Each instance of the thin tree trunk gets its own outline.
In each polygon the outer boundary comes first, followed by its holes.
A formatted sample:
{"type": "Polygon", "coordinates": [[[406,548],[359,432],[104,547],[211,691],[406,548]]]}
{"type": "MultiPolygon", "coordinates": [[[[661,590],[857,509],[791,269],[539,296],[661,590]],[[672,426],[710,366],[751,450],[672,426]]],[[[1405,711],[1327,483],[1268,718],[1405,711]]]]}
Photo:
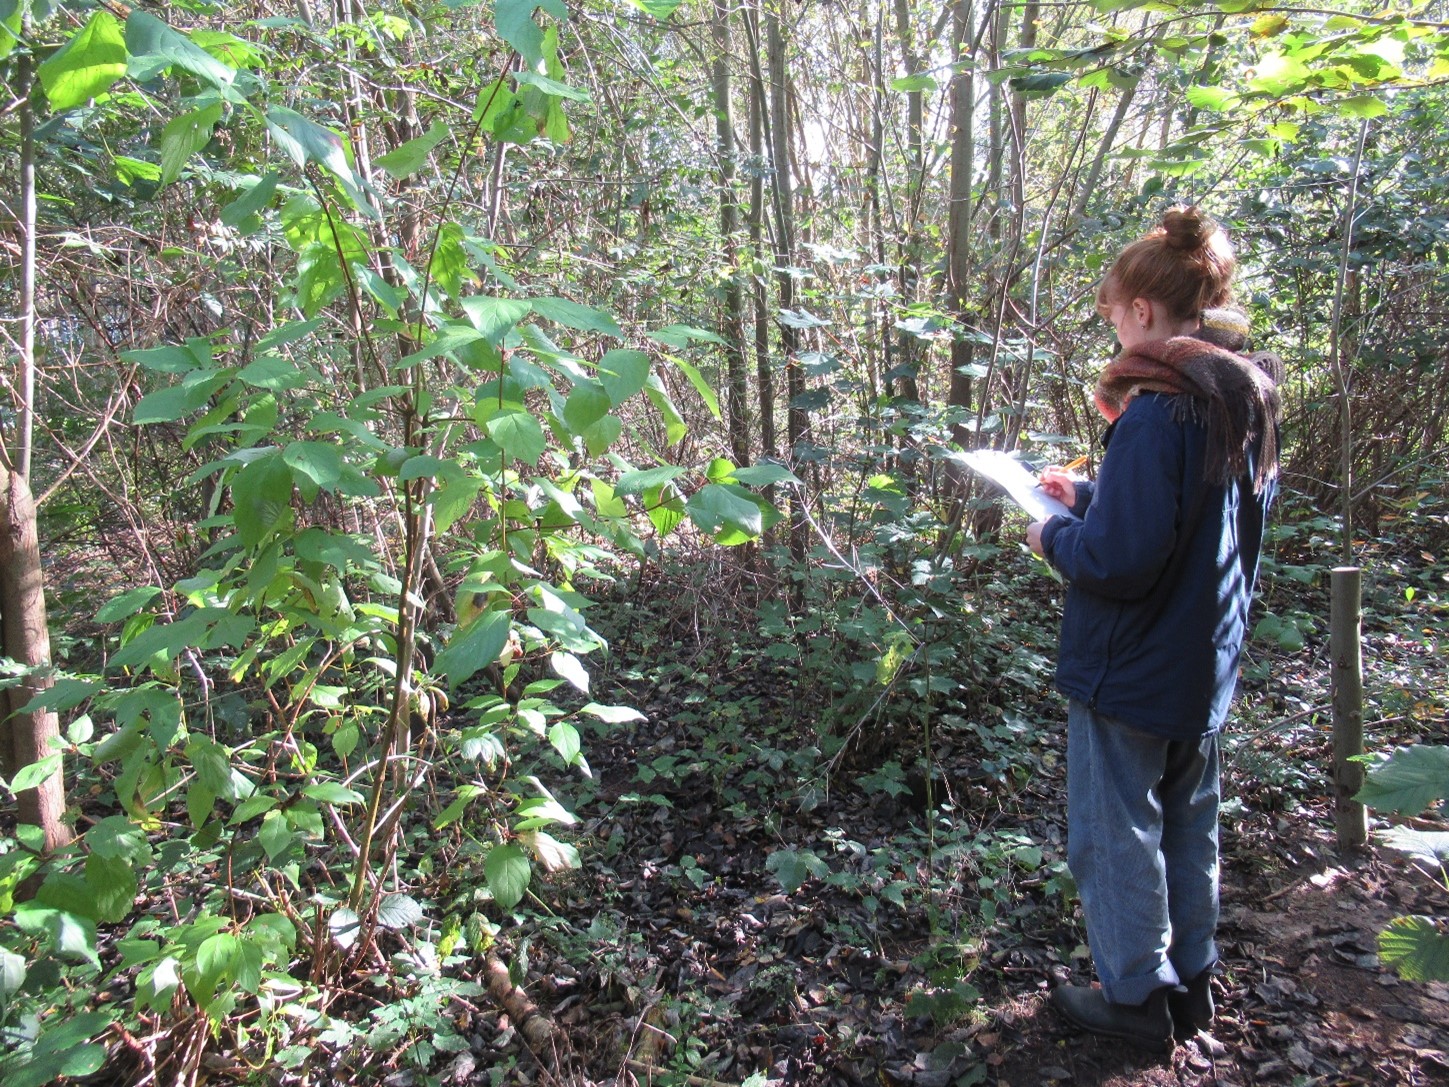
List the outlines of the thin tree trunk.
{"type": "MultiPolygon", "coordinates": [[[[767,55],[770,76],[768,121],[773,169],[773,202],[775,218],[775,255],[778,304],[781,311],[792,309],[795,304],[794,263],[794,199],[791,168],[788,81],[785,34],[778,8],[765,8],[767,55]]],[[[787,440],[792,463],[796,462],[809,433],[808,413],[799,400],[805,390],[804,377],[799,358],[799,329],[782,320],[779,324],[781,353],[785,361],[787,401],[787,440]]],[[[790,551],[795,562],[803,562],[808,550],[809,526],[802,504],[805,498],[796,495],[790,533],[790,551]]]]}
{"type": "MultiPolygon", "coordinates": [[[[23,707],[53,684],[49,673],[50,651],[35,507],[26,478],[11,468],[0,450],[0,653],[33,670],[0,698],[0,766],[6,779],[53,753],[52,741],[59,737],[58,715],[50,709],[22,713],[23,707]]],[[[19,792],[17,799],[18,822],[42,828],[46,850],[58,849],[74,839],[70,827],[64,823],[65,797],[62,770],[58,767],[34,788],[19,792]]]]}
{"type": "MultiPolygon", "coordinates": [[[[969,285],[972,263],[971,237],[973,216],[972,181],[974,170],[974,140],[975,86],[973,69],[965,68],[954,75],[950,89],[950,113],[951,139],[949,198],[947,217],[947,289],[953,314],[963,329],[969,325],[969,285]]],[[[963,335],[957,335],[952,342],[950,356],[951,371],[948,397],[950,406],[969,410],[973,392],[974,342],[963,335]]],[[[953,6],[953,54],[960,58],[970,38],[974,14],[972,0],[958,0],[953,6]]],[[[953,437],[958,444],[966,447],[970,435],[969,428],[959,422],[953,429],[953,437]]]]}
{"type": "MultiPolygon", "coordinates": [[[[766,213],[764,179],[766,89],[762,65],[758,7],[751,5],[744,12],[749,42],[751,89],[749,104],[751,177],[748,228],[749,245],[757,267],[765,267],[767,258],[764,235],[766,213]]],[[[764,275],[756,274],[753,279],[754,336],[762,454],[773,458],[779,454],[775,420],[775,386],[773,366],[770,353],[768,288],[764,275]]]]}
{"type": "Polygon", "coordinates": [[[724,290],[723,338],[726,367],[726,420],[733,459],[737,465],[748,464],[750,457],[748,407],[748,384],[744,345],[744,303],[738,246],[739,208],[735,187],[737,149],[734,135],[729,62],[732,48],[727,0],[715,0],[713,30],[716,53],[712,66],[719,172],[721,242],[729,271],[724,290]]]}
{"type": "MultiPolygon", "coordinates": [[[[52,753],[51,741],[59,736],[58,717],[52,709],[21,713],[21,708],[53,684],[48,672],[50,651],[35,507],[29,480],[34,429],[35,385],[37,214],[34,134],[33,58],[23,49],[17,56],[17,84],[20,118],[21,244],[20,371],[22,398],[17,428],[20,441],[13,459],[0,441],[0,654],[34,670],[0,698],[0,770],[9,781],[20,771],[52,753]]],[[[74,838],[64,821],[65,799],[63,773],[58,767],[35,787],[18,793],[17,814],[20,823],[41,827],[47,850],[62,847],[74,838]]]]}

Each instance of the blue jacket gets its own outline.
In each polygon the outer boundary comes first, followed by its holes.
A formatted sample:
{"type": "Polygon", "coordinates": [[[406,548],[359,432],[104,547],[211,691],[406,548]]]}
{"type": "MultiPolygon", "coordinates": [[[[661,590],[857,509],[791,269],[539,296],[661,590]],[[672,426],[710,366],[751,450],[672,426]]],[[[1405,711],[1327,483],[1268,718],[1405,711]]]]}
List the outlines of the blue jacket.
{"type": "Polygon", "coordinates": [[[1140,730],[1171,739],[1193,739],[1221,729],[1234,691],[1273,483],[1254,495],[1250,476],[1218,486],[1204,482],[1205,426],[1175,408],[1173,395],[1145,393],[1134,398],[1105,436],[1106,449],[1094,487],[1079,488],[1076,518],[1054,517],[1042,529],[1042,552],[1069,582],[1055,683],[1064,694],[1140,730]]]}

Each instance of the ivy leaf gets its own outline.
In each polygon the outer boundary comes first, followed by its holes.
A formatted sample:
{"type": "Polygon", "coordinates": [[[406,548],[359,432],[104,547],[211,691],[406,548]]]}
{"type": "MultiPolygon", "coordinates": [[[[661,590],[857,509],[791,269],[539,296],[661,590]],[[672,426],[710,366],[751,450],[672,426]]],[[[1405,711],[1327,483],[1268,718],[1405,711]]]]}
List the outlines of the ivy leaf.
{"type": "Polygon", "coordinates": [[[109,12],[102,10],[94,13],[86,25],[53,54],[38,66],[37,72],[53,110],[62,111],[81,105],[103,93],[126,73],[128,56],[121,25],[109,12]]]}
{"type": "Polygon", "coordinates": [[[504,909],[511,909],[523,898],[531,878],[531,865],[527,856],[519,846],[511,842],[495,846],[490,851],[484,865],[485,879],[494,898],[504,909]]]}
{"type": "Polygon", "coordinates": [[[819,856],[808,850],[798,850],[783,849],[772,852],[767,859],[766,866],[776,877],[784,891],[789,894],[799,889],[810,876],[821,877],[829,874],[829,867],[819,856]]]}

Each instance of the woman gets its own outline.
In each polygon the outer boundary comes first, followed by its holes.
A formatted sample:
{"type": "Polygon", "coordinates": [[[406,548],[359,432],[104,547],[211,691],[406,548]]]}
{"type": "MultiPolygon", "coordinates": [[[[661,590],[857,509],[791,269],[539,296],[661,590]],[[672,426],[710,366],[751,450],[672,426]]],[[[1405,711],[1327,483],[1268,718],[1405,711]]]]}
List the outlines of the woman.
{"type": "Polygon", "coordinates": [[[1123,251],[1098,290],[1098,310],[1115,328],[1122,353],[1105,368],[1096,390],[1096,404],[1110,423],[1095,486],[1050,469],[1041,478],[1044,490],[1070,505],[1075,515],[1030,524],[1027,543],[1062,573],[1068,584],[1056,681],[1068,700],[1068,861],[1079,888],[1100,987],[1059,986],[1052,1000],[1066,1018],[1080,1027],[1161,1052],[1210,1024],[1218,901],[1218,737],[1233,694],[1266,517],[1276,482],[1278,394],[1266,361],[1236,354],[1247,342],[1229,304],[1235,257],[1221,229],[1194,208],[1175,208],[1153,230],[1123,251]]]}

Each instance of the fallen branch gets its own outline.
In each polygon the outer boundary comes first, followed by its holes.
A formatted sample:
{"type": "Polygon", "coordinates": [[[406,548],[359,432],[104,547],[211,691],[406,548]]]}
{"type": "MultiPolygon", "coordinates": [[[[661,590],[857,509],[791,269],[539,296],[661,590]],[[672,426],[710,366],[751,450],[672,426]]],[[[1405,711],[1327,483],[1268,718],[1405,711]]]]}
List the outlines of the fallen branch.
{"type": "Polygon", "coordinates": [[[507,966],[494,956],[489,956],[485,963],[485,975],[489,994],[509,1016],[530,1045],[537,1048],[553,1038],[555,1027],[521,987],[514,985],[507,966]]]}

